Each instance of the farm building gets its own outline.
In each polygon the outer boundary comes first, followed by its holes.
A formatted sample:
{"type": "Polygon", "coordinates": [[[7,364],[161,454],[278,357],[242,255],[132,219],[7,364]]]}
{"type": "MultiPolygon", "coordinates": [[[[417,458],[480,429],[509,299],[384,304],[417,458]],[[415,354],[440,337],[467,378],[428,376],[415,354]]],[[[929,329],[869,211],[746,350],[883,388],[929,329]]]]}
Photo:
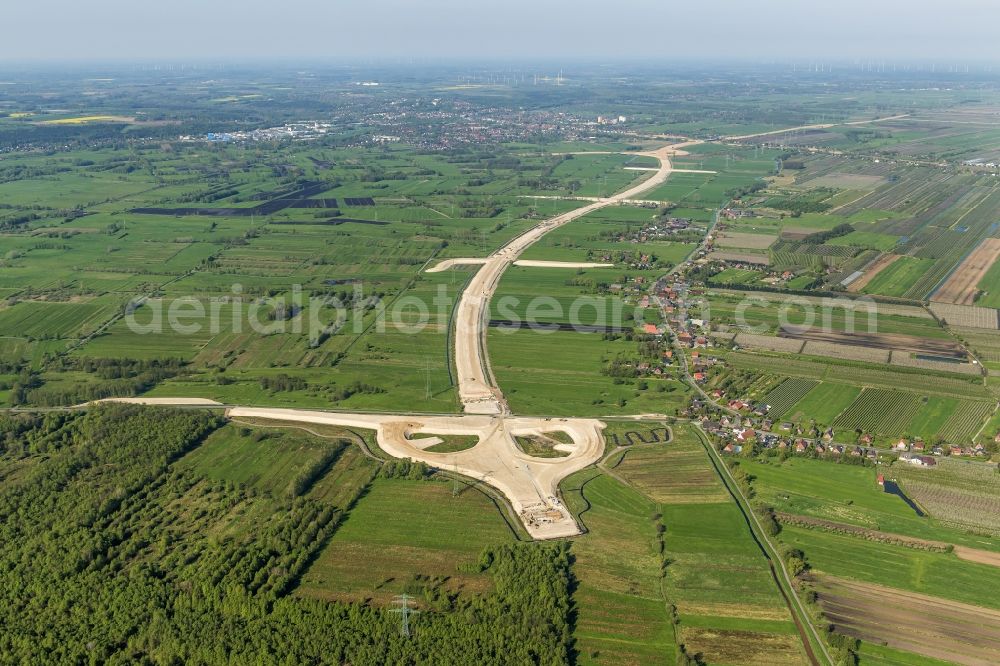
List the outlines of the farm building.
{"type": "Polygon", "coordinates": [[[915,466],[928,467],[937,465],[937,460],[931,456],[903,455],[900,460],[915,466]]]}

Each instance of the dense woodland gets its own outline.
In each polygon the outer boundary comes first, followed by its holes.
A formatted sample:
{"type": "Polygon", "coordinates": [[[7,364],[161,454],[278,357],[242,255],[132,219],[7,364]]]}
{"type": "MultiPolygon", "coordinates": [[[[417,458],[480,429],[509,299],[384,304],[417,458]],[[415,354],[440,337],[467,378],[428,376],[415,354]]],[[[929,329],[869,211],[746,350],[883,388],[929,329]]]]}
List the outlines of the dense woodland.
{"type": "Polygon", "coordinates": [[[253,488],[202,478],[178,462],[222,424],[222,419],[202,412],[115,405],[80,412],[0,416],[0,606],[0,663],[290,664],[329,663],[374,664],[567,663],[570,653],[570,558],[567,545],[509,544],[483,551],[478,566],[492,576],[493,588],[488,595],[452,597],[429,592],[411,622],[412,636],[400,635],[398,617],[381,608],[357,603],[332,603],[295,597],[297,582],[340,523],[346,509],[310,499],[303,492],[331,460],[325,456],[287,491],[270,495],[253,488]],[[244,529],[221,529],[241,519],[244,529]]]}

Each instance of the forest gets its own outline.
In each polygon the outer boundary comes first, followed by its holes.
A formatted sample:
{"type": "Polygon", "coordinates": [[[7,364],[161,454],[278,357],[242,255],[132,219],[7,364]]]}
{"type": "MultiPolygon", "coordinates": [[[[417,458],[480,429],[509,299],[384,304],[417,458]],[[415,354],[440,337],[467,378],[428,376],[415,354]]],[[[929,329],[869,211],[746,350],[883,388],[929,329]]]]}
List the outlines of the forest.
{"type": "Polygon", "coordinates": [[[491,577],[492,589],[487,593],[449,596],[432,590],[415,600],[420,613],[410,617],[411,636],[401,635],[398,615],[374,605],[305,599],[294,595],[299,579],[350,509],[310,498],[304,492],[331,460],[325,456],[287,491],[271,495],[249,486],[204,478],[180,462],[225,422],[220,417],[196,410],[169,410],[128,405],[107,405],[80,412],[0,415],[0,587],[0,663],[221,664],[456,664],[460,663],[559,664],[568,662],[571,647],[570,558],[568,544],[505,544],[483,550],[477,567],[491,577]]]}

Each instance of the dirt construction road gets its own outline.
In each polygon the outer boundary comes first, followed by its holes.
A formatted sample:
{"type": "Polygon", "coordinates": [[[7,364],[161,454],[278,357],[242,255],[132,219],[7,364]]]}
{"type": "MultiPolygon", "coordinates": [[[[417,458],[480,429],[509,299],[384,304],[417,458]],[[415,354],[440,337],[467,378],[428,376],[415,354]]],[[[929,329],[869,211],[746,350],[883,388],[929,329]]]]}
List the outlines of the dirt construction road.
{"type": "Polygon", "coordinates": [[[508,407],[489,370],[486,343],[487,322],[489,315],[489,302],[503,274],[522,252],[550,231],[592,212],[637,196],[665,182],[672,171],[670,156],[678,153],[681,148],[698,142],[693,141],[663,147],[655,151],[635,154],[657,158],[661,166],[647,179],[629,189],[549,219],[532,228],[489,256],[469,283],[462,295],[456,312],[455,351],[459,395],[465,413],[494,414],[509,413],[508,407]]]}

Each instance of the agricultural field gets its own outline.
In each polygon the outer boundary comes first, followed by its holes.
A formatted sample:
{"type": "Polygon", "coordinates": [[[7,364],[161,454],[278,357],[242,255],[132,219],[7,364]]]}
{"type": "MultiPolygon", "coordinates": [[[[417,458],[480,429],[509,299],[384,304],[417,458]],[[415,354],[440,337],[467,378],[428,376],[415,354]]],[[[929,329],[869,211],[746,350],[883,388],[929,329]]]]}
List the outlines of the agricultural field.
{"type": "Polygon", "coordinates": [[[981,594],[981,589],[1000,583],[1000,567],[961,560],[954,554],[924,550],[866,540],[830,532],[793,526],[784,526],[781,533],[781,541],[805,552],[813,571],[866,583],[871,583],[991,609],[998,609],[998,600],[981,594]],[[893,566],[885,566],[885,562],[892,562],[893,566]]]}
{"type": "Polygon", "coordinates": [[[921,516],[898,495],[887,492],[876,483],[877,473],[881,472],[904,483],[909,474],[918,474],[923,471],[902,463],[894,463],[889,471],[868,466],[792,456],[783,461],[773,458],[754,460],[740,459],[740,468],[752,475],[756,502],[772,507],[780,513],[826,521],[879,532],[925,540],[950,543],[971,548],[999,550],[996,546],[985,543],[983,538],[933,514],[921,516]]]}
{"type": "Polygon", "coordinates": [[[992,406],[987,403],[963,402],[956,398],[932,396],[875,388],[865,388],[855,401],[833,423],[839,429],[864,431],[880,437],[892,437],[898,435],[907,435],[931,440],[935,437],[957,442],[968,441],[979,429],[992,410],[992,406]]]}
{"type": "Polygon", "coordinates": [[[886,296],[902,296],[906,295],[919,278],[933,264],[932,260],[913,257],[903,256],[879,272],[861,291],[867,294],[876,294],[886,296]]]}
{"type": "Polygon", "coordinates": [[[709,284],[728,285],[751,285],[755,284],[763,277],[760,271],[750,269],[738,268],[727,268],[712,276],[709,280],[709,284]]]}
{"type": "Polygon", "coordinates": [[[789,376],[818,379],[824,381],[926,393],[946,396],[985,400],[988,396],[980,380],[951,373],[929,372],[849,361],[839,362],[835,359],[808,358],[785,356],[776,356],[738,351],[725,353],[724,357],[736,368],[768,371],[777,357],[781,359],[782,374],[789,376]],[[927,377],[934,377],[934,384],[927,383],[927,377]]]}
{"type": "MultiPolygon", "coordinates": [[[[110,147],[88,152],[85,167],[59,156],[49,161],[52,174],[0,183],[7,207],[0,216],[2,250],[0,334],[24,341],[59,340],[51,350],[94,361],[127,357],[144,361],[181,360],[185,365],[179,376],[153,380],[152,395],[179,395],[240,402],[357,408],[455,411],[456,406],[448,349],[450,309],[469,274],[457,271],[431,278],[420,272],[434,258],[486,254],[543,218],[580,206],[578,201],[526,198],[541,191],[569,194],[598,185],[620,189],[640,176],[623,168],[631,157],[607,155],[569,159],[535,149],[488,171],[478,160],[421,153],[403,145],[392,149],[287,147],[269,158],[296,164],[297,176],[282,175],[237,146],[220,146],[211,158],[182,143],[169,152],[150,151],[142,157],[158,166],[156,179],[139,170],[108,176],[104,169],[123,167],[136,157],[110,147]],[[261,335],[248,320],[256,308],[259,327],[267,328],[279,307],[293,313],[284,329],[261,335]],[[398,331],[420,319],[414,300],[431,306],[431,317],[418,335],[398,331]],[[289,391],[260,390],[277,374],[293,377],[289,391]],[[218,162],[246,165],[223,178],[218,162]],[[335,300],[344,305],[336,331],[337,309],[312,300],[335,300]],[[187,331],[167,324],[167,314],[175,310],[187,331]],[[31,204],[26,222],[9,212],[31,204]],[[33,203],[46,192],[47,207],[40,215],[33,203]],[[538,182],[523,175],[526,171],[551,172],[538,182]],[[152,331],[158,312],[164,324],[152,331]]],[[[624,251],[627,246],[597,239],[601,230],[627,230],[652,214],[644,209],[623,207],[575,238],[595,237],[594,250],[624,251]]],[[[51,360],[41,366],[28,400],[51,405],[69,393],[51,360]]],[[[646,275],[680,260],[690,252],[690,243],[662,242],[646,275]]],[[[95,379],[76,402],[127,390],[95,379]]]]}
{"type": "Polygon", "coordinates": [[[861,361],[837,360],[820,361],[820,357],[776,356],[741,351],[725,353],[725,358],[732,367],[743,371],[773,373],[775,359],[780,358],[782,375],[822,382],[782,416],[794,422],[805,423],[812,419],[823,425],[833,425],[840,437],[850,442],[856,430],[875,435],[878,442],[888,444],[901,436],[922,437],[929,441],[939,437],[948,442],[970,442],[993,412],[991,398],[977,376],[962,379],[963,375],[898,366],[880,366],[861,361]],[[934,377],[933,383],[926,380],[929,375],[934,377]]]}
{"type": "Polygon", "coordinates": [[[514,412],[564,416],[594,416],[642,413],[672,413],[686,402],[689,389],[679,380],[672,378],[649,378],[643,387],[639,380],[612,378],[603,372],[606,363],[617,358],[639,358],[636,343],[624,339],[606,340],[598,333],[564,332],[541,332],[529,330],[505,331],[491,329],[488,340],[492,369],[514,412]]]}
{"type": "Polygon", "coordinates": [[[975,300],[976,305],[993,308],[1000,307],[1000,262],[994,262],[982,277],[977,286],[979,292],[975,300]]]}
{"type": "MultiPolygon", "coordinates": [[[[749,213],[720,233],[720,244],[727,234],[738,238],[770,230],[780,236],[769,248],[769,270],[779,273],[788,270],[830,290],[846,286],[853,292],[918,301],[940,292],[939,300],[971,303],[977,298],[990,299],[989,271],[993,256],[986,250],[995,239],[1000,196],[987,174],[859,158],[790,151],[786,158],[792,167],[769,179],[759,195],[739,203],[749,213]],[[964,280],[960,297],[951,296],[947,280],[964,280]]],[[[737,262],[740,258],[722,253],[711,257],[737,262]]],[[[833,131],[818,130],[810,135],[818,139],[833,131]]],[[[866,144],[877,151],[877,144],[866,144]]]]}
{"type": "Polygon", "coordinates": [[[377,478],[306,573],[296,594],[307,597],[331,600],[372,601],[383,605],[402,592],[417,594],[428,588],[453,594],[486,593],[490,588],[489,578],[475,570],[482,548],[512,541],[514,535],[490,498],[473,488],[460,483],[457,495],[452,483],[444,481],[415,481],[377,478]]]}
{"type": "MultiPolygon", "coordinates": [[[[823,613],[831,619],[835,631],[877,645],[884,645],[934,659],[966,664],[991,662],[997,655],[996,646],[1000,638],[1000,612],[986,610],[978,606],[945,601],[939,598],[880,586],[849,581],[832,576],[816,576],[810,578],[811,585],[818,593],[823,613]],[[919,631],[905,631],[912,627],[919,627],[919,631]]],[[[864,657],[860,663],[869,663],[864,657]]]]}
{"type": "Polygon", "coordinates": [[[936,519],[961,529],[970,529],[994,536],[1000,533],[1000,476],[995,465],[982,462],[947,458],[939,460],[934,469],[917,469],[900,464],[893,465],[893,473],[907,494],[936,519]]]}
{"type": "Polygon", "coordinates": [[[797,378],[788,378],[764,396],[763,402],[770,407],[769,413],[775,418],[779,418],[787,413],[793,406],[797,404],[813,389],[817,386],[818,382],[810,380],[797,378]]]}
{"type": "MultiPolygon", "coordinates": [[[[686,487],[680,502],[666,501],[659,508],[666,531],[664,535],[666,552],[672,561],[666,570],[665,591],[678,611],[680,639],[689,651],[702,653],[708,661],[729,662],[743,658],[749,661],[764,660],[774,663],[799,663],[803,658],[801,644],[788,610],[778,593],[762,555],[750,538],[742,517],[732,499],[718,493],[722,488],[717,476],[706,476],[703,469],[692,466],[675,474],[679,483],[686,487]],[[693,489],[698,486],[702,502],[691,503],[693,489]]],[[[692,434],[678,432],[675,446],[692,454],[701,448],[692,434]]],[[[702,465],[708,466],[707,454],[702,448],[702,465]]]]}
{"type": "Polygon", "coordinates": [[[563,481],[563,492],[570,507],[578,511],[589,532],[574,541],[575,571],[581,583],[574,597],[579,607],[577,636],[582,663],[634,663],[636,659],[673,654],[679,641],[689,654],[701,653],[708,662],[799,663],[804,659],[795,627],[767,569],[766,562],[752,541],[740,514],[709,463],[707,455],[689,427],[677,423],[671,443],[628,450],[614,463],[613,476],[588,469],[563,481]],[[676,608],[678,623],[672,628],[666,608],[668,604],[676,608]],[[650,649],[639,643],[645,631],[650,649]]]}
{"type": "Polygon", "coordinates": [[[932,300],[962,305],[972,305],[976,302],[979,295],[979,286],[986,278],[1000,254],[1000,239],[988,238],[982,241],[954,270],[942,284],[931,295],[932,300]]]}
{"type": "Polygon", "coordinates": [[[656,526],[652,518],[656,505],[638,492],[595,470],[585,470],[564,480],[562,490],[571,508],[584,511],[579,518],[586,524],[588,534],[573,541],[572,552],[575,557],[574,572],[579,584],[574,594],[578,615],[574,637],[578,646],[580,664],[621,664],[666,661],[676,658],[677,642],[660,585],[661,557],[657,548],[656,526]]]}
{"type": "Polygon", "coordinates": [[[891,250],[898,242],[898,236],[866,231],[855,231],[846,235],[830,240],[829,244],[835,246],[840,246],[859,247],[887,251],[891,250]]]}
{"type": "Polygon", "coordinates": [[[279,496],[287,493],[303,470],[321,464],[327,468],[333,464],[344,448],[344,442],[320,439],[300,431],[255,429],[230,425],[216,431],[195,451],[184,458],[184,466],[189,466],[207,478],[254,487],[263,492],[279,496]]]}
{"type": "Polygon", "coordinates": [[[736,232],[719,232],[715,242],[716,246],[724,248],[736,248],[750,250],[766,250],[776,240],[776,236],[768,234],[758,233],[736,232]]]}
{"type": "Polygon", "coordinates": [[[119,303],[113,298],[104,297],[91,299],[81,302],[57,303],[23,301],[0,308],[0,333],[6,336],[33,339],[55,338],[60,339],[79,339],[94,333],[101,325],[111,317],[119,303]]]}
{"type": "Polygon", "coordinates": [[[728,501],[728,496],[722,486],[714,482],[714,471],[705,464],[704,452],[697,448],[681,445],[673,446],[667,445],[663,448],[629,450],[618,460],[614,468],[615,472],[633,486],[655,501],[673,504],[702,504],[728,501]]]}
{"type": "MultiPolygon", "coordinates": [[[[777,333],[784,329],[793,330],[795,326],[822,327],[824,333],[840,334],[898,335],[931,340],[949,339],[948,333],[927,311],[917,307],[893,305],[840,297],[819,297],[799,295],[790,295],[753,291],[745,292],[713,288],[705,295],[706,309],[702,318],[710,320],[716,327],[751,326],[761,331],[777,333]]],[[[760,277],[759,272],[747,271],[760,277]]]]}
{"type": "Polygon", "coordinates": [[[782,414],[783,418],[800,423],[810,420],[814,420],[819,424],[832,425],[835,420],[857,397],[862,389],[847,385],[828,382],[823,382],[817,384],[796,403],[782,414]]]}

